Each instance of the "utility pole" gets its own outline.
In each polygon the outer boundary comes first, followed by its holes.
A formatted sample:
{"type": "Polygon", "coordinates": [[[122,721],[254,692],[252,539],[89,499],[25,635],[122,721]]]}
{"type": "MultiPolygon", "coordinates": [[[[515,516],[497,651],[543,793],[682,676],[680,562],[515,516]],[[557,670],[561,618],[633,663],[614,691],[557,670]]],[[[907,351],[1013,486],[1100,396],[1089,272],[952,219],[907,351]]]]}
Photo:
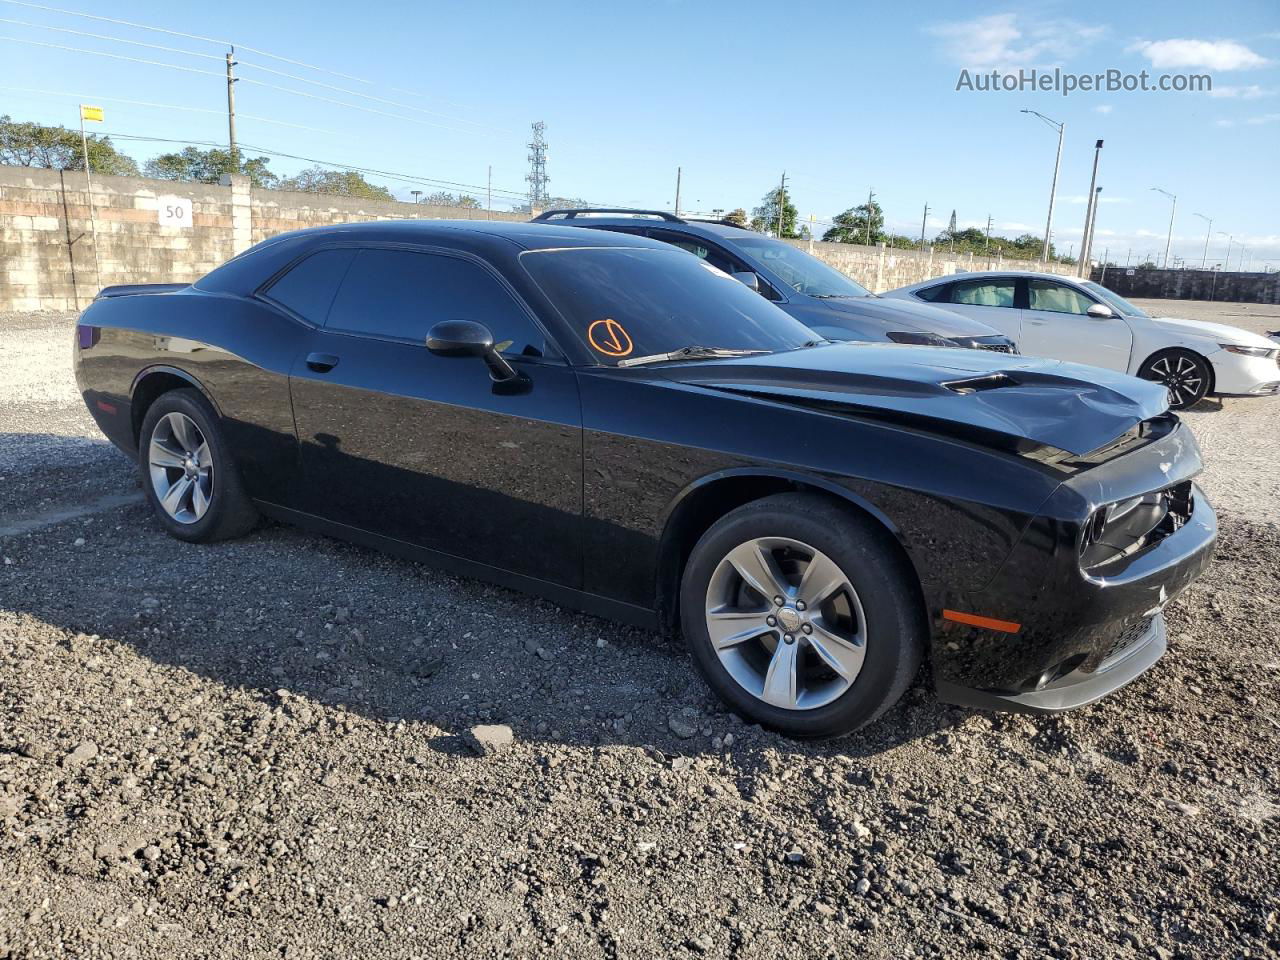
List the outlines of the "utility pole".
{"type": "Polygon", "coordinates": [[[874,194],[873,190],[869,188],[866,223],[865,244],[871,246],[871,227],[873,212],[873,202],[874,194]]]}
{"type": "Polygon", "coordinates": [[[781,183],[779,191],[778,204],[777,232],[777,236],[780,240],[783,235],[784,213],[786,195],[785,190],[787,177],[784,170],[781,179],[781,183]]]}
{"type": "Polygon", "coordinates": [[[1151,187],[1153,191],[1158,192],[1171,199],[1171,212],[1166,244],[1165,250],[1161,265],[1162,269],[1167,269],[1170,249],[1172,232],[1176,210],[1176,195],[1157,187],[1151,187]]]}
{"type": "Polygon", "coordinates": [[[1207,216],[1197,213],[1193,213],[1193,215],[1206,221],[1208,225],[1206,233],[1206,238],[1202,258],[1202,271],[1206,266],[1209,241],[1212,231],[1213,220],[1207,216]]]}
{"type": "Polygon", "coordinates": [[[989,215],[986,227],[984,246],[984,254],[986,254],[989,250],[990,235],[993,219],[991,215],[989,215]]]}
{"type": "Polygon", "coordinates": [[[920,244],[922,252],[925,248],[925,233],[928,213],[930,208],[926,202],[922,218],[922,224],[920,244]]]}
{"type": "MultiPolygon", "coordinates": [[[[1086,215],[1086,220],[1083,239],[1088,237],[1091,228],[1094,215],[1094,205],[1096,201],[1096,182],[1101,150],[1103,146],[1103,140],[1098,139],[1095,146],[1095,155],[1089,191],[1087,196],[1088,200],[1086,215]]],[[[1084,250],[1082,244],[1082,256],[1077,265],[1077,276],[1083,277],[1087,275],[1084,271],[1084,250]]]]}
{"type": "Polygon", "coordinates": [[[1050,254],[1052,223],[1064,136],[1065,124],[1053,120],[1033,110],[1024,109],[1019,112],[1035,115],[1058,132],[1058,142],[1048,212],[1045,235],[1042,250],[1042,262],[1047,264],[1050,254]]]}
{"type": "Polygon", "coordinates": [[[240,168],[236,133],[234,84],[236,80],[233,74],[233,68],[237,63],[233,58],[234,48],[226,54],[227,100],[229,143],[229,150],[231,157],[234,171],[239,172],[240,168]]]}
{"type": "Polygon", "coordinates": [[[1091,258],[1092,242],[1094,238],[1096,222],[1102,187],[1096,187],[1093,202],[1093,215],[1090,219],[1085,237],[1082,242],[1082,256],[1085,263],[1085,272],[1081,275],[1087,278],[1091,270],[1091,258]]]}
{"type": "Polygon", "coordinates": [[[674,208],[674,213],[676,217],[680,217],[680,199],[681,191],[682,169],[679,165],[677,171],[674,208]]]}

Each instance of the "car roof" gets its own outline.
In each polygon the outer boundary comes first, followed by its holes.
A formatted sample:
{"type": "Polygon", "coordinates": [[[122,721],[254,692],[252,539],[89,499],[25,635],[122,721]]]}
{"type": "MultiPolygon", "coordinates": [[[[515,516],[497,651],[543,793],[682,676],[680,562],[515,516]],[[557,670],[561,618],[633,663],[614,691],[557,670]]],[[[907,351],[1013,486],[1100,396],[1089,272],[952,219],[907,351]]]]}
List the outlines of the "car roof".
{"type": "Polygon", "coordinates": [[[914,289],[943,283],[1005,277],[1019,277],[1051,279],[1075,285],[1082,285],[1086,281],[1081,278],[1049,272],[1014,268],[1010,269],[960,272],[950,275],[931,278],[908,285],[909,289],[914,289]]]}
{"type": "Polygon", "coordinates": [[[462,234],[477,238],[490,237],[496,242],[506,241],[530,250],[584,245],[601,246],[645,247],[666,249],[666,245],[643,237],[616,234],[585,240],[580,231],[556,224],[521,221],[408,219],[355,222],[308,228],[278,235],[267,242],[305,238],[315,244],[333,240],[393,241],[425,242],[456,240],[462,234]]]}
{"type": "Polygon", "coordinates": [[[708,236],[733,240],[740,237],[763,237],[764,235],[752,230],[720,221],[679,218],[669,214],[647,213],[625,214],[594,214],[589,212],[565,211],[578,215],[541,223],[583,227],[654,227],[695,236],[708,236]]]}

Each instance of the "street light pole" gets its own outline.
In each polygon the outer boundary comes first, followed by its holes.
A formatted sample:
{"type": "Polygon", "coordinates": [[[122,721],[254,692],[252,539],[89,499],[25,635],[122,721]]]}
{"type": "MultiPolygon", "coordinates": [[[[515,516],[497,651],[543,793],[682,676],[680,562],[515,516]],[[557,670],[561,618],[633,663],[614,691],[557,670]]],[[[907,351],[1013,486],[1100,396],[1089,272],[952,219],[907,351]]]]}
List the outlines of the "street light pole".
{"type": "Polygon", "coordinates": [[[1212,231],[1213,220],[1207,216],[1197,213],[1193,213],[1194,216],[1204,220],[1209,224],[1206,233],[1206,237],[1202,259],[1202,271],[1207,263],[1207,254],[1209,241],[1212,231]]]}
{"type": "Polygon", "coordinates": [[[1047,263],[1049,259],[1053,216],[1063,143],[1065,124],[1053,120],[1034,110],[1024,109],[1019,112],[1034,115],[1058,131],[1058,142],[1053,175],[1044,240],[1042,250],[1042,262],[1047,263]]]}
{"type": "Polygon", "coordinates": [[[1162,268],[1167,268],[1171,241],[1172,232],[1176,210],[1176,195],[1157,187],[1151,187],[1153,191],[1158,192],[1170,198],[1172,202],[1170,219],[1168,231],[1165,251],[1162,263],[1162,268]]]}

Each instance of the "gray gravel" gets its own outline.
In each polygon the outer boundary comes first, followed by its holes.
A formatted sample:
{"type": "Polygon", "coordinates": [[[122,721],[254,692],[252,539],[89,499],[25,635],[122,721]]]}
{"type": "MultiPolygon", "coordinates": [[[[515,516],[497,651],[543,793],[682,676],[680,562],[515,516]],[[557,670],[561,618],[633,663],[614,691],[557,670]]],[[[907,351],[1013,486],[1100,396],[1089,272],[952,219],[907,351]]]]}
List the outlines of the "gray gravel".
{"type": "Polygon", "coordinates": [[[1280,952],[1280,650],[1280,546],[1273,414],[1257,400],[1188,415],[1210,459],[1206,482],[1222,516],[1221,550],[1208,575],[1170,609],[1171,652],[1148,676],[1097,706],[1056,719],[990,715],[938,706],[922,682],[874,728],[834,744],[797,744],[743,724],[717,706],[680,649],[648,634],[283,526],[266,526],[240,541],[202,548],[168,539],[151,521],[136,495],[132,466],[99,439],[68,378],[70,317],[0,315],[0,526],[23,517],[26,530],[0,540],[0,960],[22,957],[913,957],[1268,957],[1280,952]]]}

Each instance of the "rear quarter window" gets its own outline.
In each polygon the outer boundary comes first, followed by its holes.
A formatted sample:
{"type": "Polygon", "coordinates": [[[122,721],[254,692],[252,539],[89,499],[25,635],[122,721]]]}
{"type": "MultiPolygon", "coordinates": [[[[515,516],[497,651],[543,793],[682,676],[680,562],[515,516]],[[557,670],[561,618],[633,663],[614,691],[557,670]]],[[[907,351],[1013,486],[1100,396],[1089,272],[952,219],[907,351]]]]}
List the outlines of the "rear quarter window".
{"type": "Polygon", "coordinates": [[[945,283],[924,288],[917,290],[915,294],[917,298],[930,302],[947,302],[949,298],[948,294],[950,285],[945,283]]]}
{"type": "Polygon", "coordinates": [[[264,294],[266,298],[285,307],[302,318],[318,326],[323,326],[338,289],[355,255],[353,249],[331,249],[313,253],[297,263],[270,285],[264,294]]]}

